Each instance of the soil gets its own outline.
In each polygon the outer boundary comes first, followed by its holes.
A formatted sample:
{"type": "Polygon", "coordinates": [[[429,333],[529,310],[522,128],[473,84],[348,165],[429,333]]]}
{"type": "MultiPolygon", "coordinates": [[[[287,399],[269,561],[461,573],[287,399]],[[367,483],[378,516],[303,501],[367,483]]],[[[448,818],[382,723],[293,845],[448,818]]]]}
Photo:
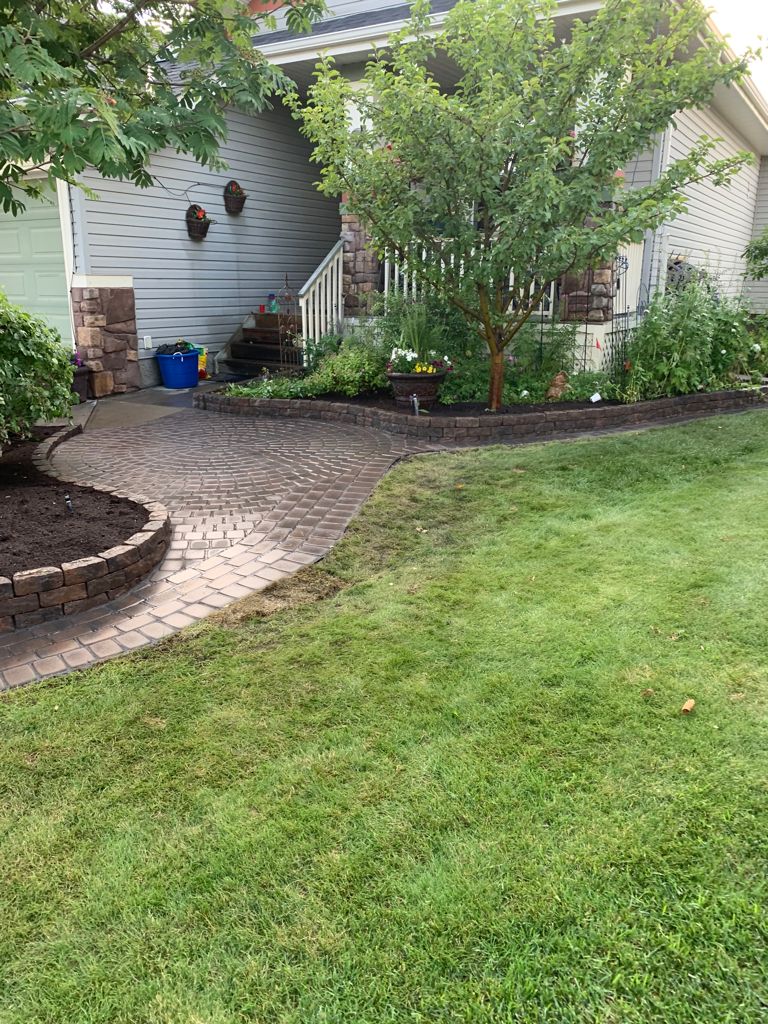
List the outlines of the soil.
{"type": "Polygon", "coordinates": [[[33,440],[13,444],[0,456],[0,576],[10,577],[14,572],[47,566],[57,566],[64,562],[92,555],[123,542],[147,522],[148,514],[142,506],[104,493],[54,480],[35,468],[31,460],[36,447],[47,434],[41,431],[33,440]],[[68,493],[74,511],[68,512],[65,498],[68,493]]]}
{"type": "MultiPolygon", "coordinates": [[[[315,400],[339,402],[375,408],[391,412],[406,413],[401,407],[397,406],[389,391],[373,393],[351,397],[341,394],[333,394],[317,395],[315,400]]],[[[524,403],[502,406],[497,410],[497,414],[509,414],[539,412],[543,411],[583,409],[596,407],[589,400],[582,401],[558,401],[539,403],[524,403]]],[[[479,416],[489,411],[485,402],[463,402],[447,405],[436,403],[429,408],[428,414],[433,417],[479,416]]],[[[614,400],[604,400],[597,404],[601,406],[622,404],[614,400]]]]}

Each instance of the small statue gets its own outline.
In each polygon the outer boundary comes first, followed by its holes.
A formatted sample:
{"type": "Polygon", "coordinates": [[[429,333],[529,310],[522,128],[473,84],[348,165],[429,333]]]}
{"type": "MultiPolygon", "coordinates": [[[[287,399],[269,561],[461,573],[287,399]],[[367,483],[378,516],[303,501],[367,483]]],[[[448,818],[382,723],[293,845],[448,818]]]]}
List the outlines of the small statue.
{"type": "Polygon", "coordinates": [[[560,371],[555,375],[551,381],[545,396],[547,401],[553,401],[561,399],[568,387],[568,374],[564,371],[560,371]]]}

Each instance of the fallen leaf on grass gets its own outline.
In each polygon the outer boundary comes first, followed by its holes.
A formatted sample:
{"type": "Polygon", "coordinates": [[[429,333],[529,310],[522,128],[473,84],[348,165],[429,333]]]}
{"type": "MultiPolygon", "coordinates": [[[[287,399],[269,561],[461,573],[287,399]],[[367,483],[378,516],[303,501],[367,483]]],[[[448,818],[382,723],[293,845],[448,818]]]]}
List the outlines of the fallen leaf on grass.
{"type": "Polygon", "coordinates": [[[655,690],[651,688],[647,688],[642,691],[641,696],[644,698],[649,698],[655,695],[655,690]]]}

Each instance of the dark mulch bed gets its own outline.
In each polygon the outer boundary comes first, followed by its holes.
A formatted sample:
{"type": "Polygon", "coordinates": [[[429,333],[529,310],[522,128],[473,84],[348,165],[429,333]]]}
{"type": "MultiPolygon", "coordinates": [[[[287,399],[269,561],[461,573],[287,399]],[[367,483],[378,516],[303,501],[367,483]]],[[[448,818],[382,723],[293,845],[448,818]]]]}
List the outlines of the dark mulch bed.
{"type": "Polygon", "coordinates": [[[36,446],[46,435],[40,432],[33,441],[15,443],[3,452],[0,462],[0,576],[9,577],[17,571],[53,565],[91,555],[121,543],[148,522],[148,514],[142,506],[104,493],[54,480],[37,470],[30,462],[36,446]],[[74,512],[68,512],[64,495],[69,493],[74,512]]]}
{"type": "MultiPolygon", "coordinates": [[[[324,394],[310,400],[341,402],[375,408],[391,412],[406,412],[396,404],[389,390],[373,393],[351,397],[341,394],[324,394]]],[[[523,403],[499,407],[498,414],[527,413],[562,409],[567,410],[595,408],[594,403],[586,401],[557,401],[541,403],[523,403]]],[[[489,411],[486,404],[482,402],[463,402],[447,405],[437,403],[428,410],[428,415],[451,417],[463,416],[476,417],[489,411]]],[[[622,404],[616,400],[597,402],[601,406],[622,404]]]]}

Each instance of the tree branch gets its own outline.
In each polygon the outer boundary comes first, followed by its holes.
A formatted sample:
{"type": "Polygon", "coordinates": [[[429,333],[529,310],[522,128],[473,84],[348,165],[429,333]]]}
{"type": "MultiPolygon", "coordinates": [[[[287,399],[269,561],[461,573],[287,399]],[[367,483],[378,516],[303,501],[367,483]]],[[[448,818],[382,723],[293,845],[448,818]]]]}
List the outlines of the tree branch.
{"type": "MultiPolygon", "coordinates": [[[[103,47],[107,42],[126,31],[144,9],[149,6],[152,0],[138,0],[130,11],[92,43],[79,52],[78,59],[84,60],[91,56],[103,47]]],[[[164,0],[168,3],[177,3],[195,7],[196,0],[164,0]]]]}

